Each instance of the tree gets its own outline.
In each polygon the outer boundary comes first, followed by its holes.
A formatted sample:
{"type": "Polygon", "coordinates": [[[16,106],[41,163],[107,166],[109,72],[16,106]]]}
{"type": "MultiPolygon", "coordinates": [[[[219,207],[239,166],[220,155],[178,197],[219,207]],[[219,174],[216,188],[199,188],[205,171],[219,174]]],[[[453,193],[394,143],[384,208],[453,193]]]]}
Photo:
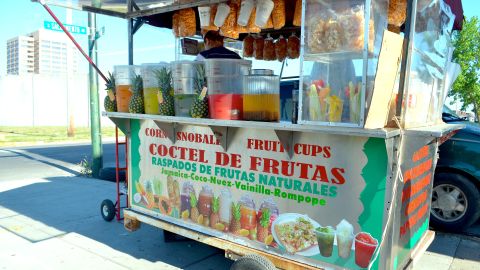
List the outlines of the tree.
{"type": "Polygon", "coordinates": [[[453,44],[455,48],[453,55],[453,60],[461,66],[461,72],[454,84],[450,94],[455,100],[463,103],[462,110],[464,110],[469,106],[473,106],[476,119],[479,119],[480,113],[480,32],[480,24],[479,19],[475,16],[468,20],[464,21],[463,30],[454,34],[453,39],[453,44]]]}

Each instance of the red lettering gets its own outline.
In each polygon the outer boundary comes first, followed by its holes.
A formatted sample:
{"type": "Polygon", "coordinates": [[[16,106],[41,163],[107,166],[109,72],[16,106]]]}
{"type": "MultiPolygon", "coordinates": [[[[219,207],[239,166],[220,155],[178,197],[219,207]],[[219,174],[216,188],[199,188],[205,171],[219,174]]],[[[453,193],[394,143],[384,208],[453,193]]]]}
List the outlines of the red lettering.
{"type": "Polygon", "coordinates": [[[429,146],[427,145],[418,150],[418,151],[414,153],[412,160],[415,162],[416,162],[428,156],[429,152],[429,146]]]}
{"type": "Polygon", "coordinates": [[[329,182],[329,180],[326,168],[323,166],[319,166],[317,165],[314,173],[312,178],[310,179],[315,181],[319,180],[322,182],[330,183],[329,182]]]}
{"type": "Polygon", "coordinates": [[[283,176],[290,177],[294,175],[295,169],[294,164],[295,163],[283,160],[281,161],[282,165],[281,168],[281,172],[283,176]]]}
{"type": "Polygon", "coordinates": [[[324,152],[323,156],[326,158],[330,158],[331,156],[331,151],[330,153],[331,147],[329,146],[327,146],[323,148],[323,152],[324,152]]]}
{"type": "Polygon", "coordinates": [[[188,148],[189,153],[189,157],[188,160],[193,162],[196,161],[197,161],[198,151],[195,149],[190,148],[189,150],[188,148]]]}
{"type": "Polygon", "coordinates": [[[163,156],[167,156],[167,155],[169,151],[167,147],[165,145],[161,144],[160,146],[159,144],[157,149],[158,155],[163,156]]]}
{"type": "Polygon", "coordinates": [[[279,173],[278,166],[281,164],[276,160],[268,158],[264,158],[264,161],[263,172],[268,173],[276,174],[278,175],[279,173]]]}
{"type": "Polygon", "coordinates": [[[229,161],[229,157],[228,154],[221,152],[216,152],[216,159],[215,164],[217,165],[224,166],[228,165],[229,161]]]}
{"type": "Polygon", "coordinates": [[[331,182],[334,184],[342,185],[343,184],[346,182],[344,177],[343,174],[345,173],[345,169],[343,168],[333,168],[331,171],[334,178],[331,179],[331,182]]]}
{"type": "Polygon", "coordinates": [[[178,156],[176,156],[174,151],[178,148],[174,146],[172,146],[172,148],[171,146],[169,150],[168,148],[168,153],[171,158],[175,158],[178,156]]]}
{"type": "Polygon", "coordinates": [[[261,164],[260,160],[262,159],[259,157],[251,156],[250,159],[250,170],[254,171],[258,171],[258,166],[262,165],[261,164]]]}
{"type": "Polygon", "coordinates": [[[312,164],[302,163],[295,163],[297,164],[295,165],[300,167],[300,173],[299,178],[305,179],[309,179],[308,172],[309,172],[309,168],[313,167],[312,164]]]}
{"type": "Polygon", "coordinates": [[[237,168],[241,168],[241,156],[237,154],[231,154],[231,167],[237,168]]]}
{"type": "Polygon", "coordinates": [[[149,150],[152,155],[156,155],[156,151],[155,147],[156,149],[156,144],[150,144],[149,149],[149,150]]]}
{"type": "Polygon", "coordinates": [[[247,140],[247,147],[248,149],[252,149],[253,143],[254,145],[254,140],[249,138],[247,140]]]}
{"type": "Polygon", "coordinates": [[[405,188],[402,193],[402,202],[403,202],[412,196],[413,196],[419,192],[423,189],[430,184],[431,179],[432,175],[430,172],[429,174],[408,188],[405,188]]]}

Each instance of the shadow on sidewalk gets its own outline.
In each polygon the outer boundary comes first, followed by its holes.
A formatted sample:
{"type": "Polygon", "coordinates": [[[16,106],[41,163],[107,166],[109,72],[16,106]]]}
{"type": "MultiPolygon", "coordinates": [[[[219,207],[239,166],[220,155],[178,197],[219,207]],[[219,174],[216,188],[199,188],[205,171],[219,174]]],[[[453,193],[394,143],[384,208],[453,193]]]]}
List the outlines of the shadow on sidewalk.
{"type": "Polygon", "coordinates": [[[231,262],[223,257],[223,253],[216,249],[194,241],[185,241],[164,243],[162,230],[143,224],[139,231],[129,233],[123,228],[123,224],[115,221],[109,223],[104,221],[100,214],[100,204],[102,200],[108,198],[114,200],[115,187],[113,183],[78,177],[54,177],[45,179],[46,181],[32,184],[0,192],[0,226],[34,243],[54,237],[71,233],[75,233],[91,239],[134,257],[152,262],[160,261],[184,269],[206,269],[211,268],[205,266],[199,267],[197,263],[213,256],[221,256],[215,262],[211,269],[228,269],[231,262]],[[41,230],[42,234],[38,234],[41,230]]]}

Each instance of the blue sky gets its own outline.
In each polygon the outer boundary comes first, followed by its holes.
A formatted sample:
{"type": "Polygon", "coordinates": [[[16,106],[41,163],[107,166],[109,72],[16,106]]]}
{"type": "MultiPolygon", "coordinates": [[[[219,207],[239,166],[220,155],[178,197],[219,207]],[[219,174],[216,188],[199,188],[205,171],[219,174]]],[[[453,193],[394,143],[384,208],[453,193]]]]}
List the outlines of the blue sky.
{"type": "MultiPolygon", "coordinates": [[[[40,4],[31,2],[30,0],[3,0],[2,16],[0,16],[0,75],[5,75],[6,71],[6,41],[13,37],[35,31],[43,26],[43,21],[54,21],[40,4]]],[[[100,15],[97,15],[97,27],[105,27],[105,35],[99,39],[98,45],[99,59],[98,58],[100,68],[105,72],[112,69],[113,65],[118,64],[126,64],[128,60],[127,51],[127,21],[122,19],[100,15]]],[[[151,62],[168,61],[174,60],[174,45],[171,30],[152,27],[145,24],[137,33],[134,38],[135,58],[134,60],[135,64],[151,62]]],[[[478,0],[462,0],[466,17],[476,16],[480,16],[480,9],[478,6],[478,0]]],[[[73,24],[83,26],[87,26],[87,12],[73,11],[73,24]]],[[[50,7],[64,23],[66,13],[64,8],[50,7]]],[[[74,35],[86,51],[87,46],[87,35],[74,35]]],[[[82,61],[83,65],[87,68],[87,61],[82,61]]]]}

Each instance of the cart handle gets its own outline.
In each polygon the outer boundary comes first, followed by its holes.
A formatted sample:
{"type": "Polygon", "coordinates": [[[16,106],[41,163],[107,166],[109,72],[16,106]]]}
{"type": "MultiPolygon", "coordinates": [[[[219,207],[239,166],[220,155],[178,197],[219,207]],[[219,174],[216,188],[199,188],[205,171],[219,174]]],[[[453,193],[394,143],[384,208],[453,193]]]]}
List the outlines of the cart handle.
{"type": "Polygon", "coordinates": [[[96,71],[103,79],[106,82],[110,81],[107,78],[100,70],[92,60],[84,51],[74,38],[68,31],[63,24],[57,17],[44,1],[45,0],[39,0],[38,2],[42,5],[55,21],[74,44],[76,47],[82,54],[92,66],[96,71]]]}

